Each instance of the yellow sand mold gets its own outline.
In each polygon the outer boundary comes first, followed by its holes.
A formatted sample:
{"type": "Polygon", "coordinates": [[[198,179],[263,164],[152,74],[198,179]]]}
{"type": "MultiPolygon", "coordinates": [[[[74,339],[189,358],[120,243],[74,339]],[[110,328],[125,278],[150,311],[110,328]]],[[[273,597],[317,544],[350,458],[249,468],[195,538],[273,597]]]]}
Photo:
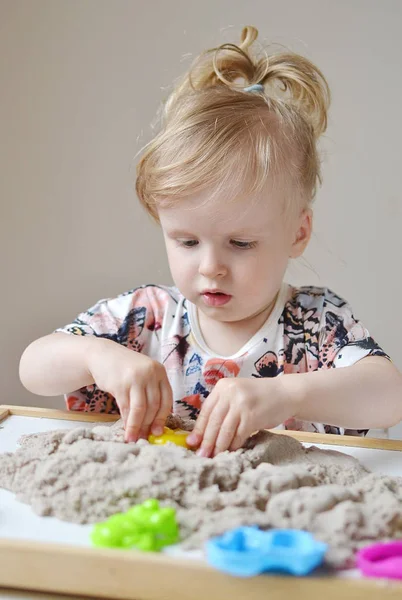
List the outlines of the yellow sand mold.
{"type": "Polygon", "coordinates": [[[174,430],[164,426],[164,431],[162,435],[157,436],[150,434],[148,438],[149,443],[157,445],[163,445],[167,443],[167,442],[171,442],[175,444],[186,448],[191,449],[187,444],[187,438],[190,432],[179,429],[174,430]]]}

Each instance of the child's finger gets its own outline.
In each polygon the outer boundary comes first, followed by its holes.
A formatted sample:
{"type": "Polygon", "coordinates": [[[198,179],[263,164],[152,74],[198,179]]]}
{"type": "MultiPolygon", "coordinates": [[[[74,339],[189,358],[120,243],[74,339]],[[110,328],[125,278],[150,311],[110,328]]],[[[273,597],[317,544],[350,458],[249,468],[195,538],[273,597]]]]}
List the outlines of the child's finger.
{"type": "Polygon", "coordinates": [[[203,438],[206,427],[211,413],[216,403],[217,399],[216,393],[212,392],[203,403],[201,410],[199,414],[194,428],[190,435],[187,438],[187,443],[191,446],[195,447],[199,446],[203,438]]]}
{"type": "Polygon", "coordinates": [[[153,422],[151,426],[151,430],[154,435],[161,435],[167,419],[168,415],[171,414],[173,405],[172,389],[168,381],[164,382],[161,382],[159,387],[160,393],[160,403],[159,408],[154,418],[153,422]]]}
{"type": "Polygon", "coordinates": [[[148,437],[150,428],[160,407],[160,393],[159,386],[158,382],[149,382],[146,387],[145,391],[146,397],[146,411],[143,420],[141,428],[139,433],[139,437],[144,438],[148,437]]]}
{"type": "Polygon", "coordinates": [[[215,447],[213,453],[214,456],[219,453],[228,450],[234,442],[240,421],[239,415],[232,410],[232,411],[229,410],[220,429],[216,440],[215,447]]]}
{"type": "Polygon", "coordinates": [[[198,456],[210,457],[213,453],[218,435],[229,409],[228,402],[222,401],[215,404],[215,406],[210,415],[205,430],[200,448],[197,452],[198,456]]]}
{"type": "Polygon", "coordinates": [[[130,394],[130,407],[127,420],[125,440],[129,442],[132,441],[137,441],[139,432],[141,428],[146,411],[146,403],[145,390],[136,388],[132,388],[130,394]]]}
{"type": "Polygon", "coordinates": [[[242,428],[241,423],[240,423],[234,436],[231,444],[229,450],[234,451],[240,449],[243,445],[246,440],[249,436],[242,428]]]}
{"type": "Polygon", "coordinates": [[[126,429],[127,420],[129,412],[130,404],[129,395],[127,392],[124,394],[116,394],[115,398],[118,406],[121,417],[123,421],[124,429],[126,429]]]}

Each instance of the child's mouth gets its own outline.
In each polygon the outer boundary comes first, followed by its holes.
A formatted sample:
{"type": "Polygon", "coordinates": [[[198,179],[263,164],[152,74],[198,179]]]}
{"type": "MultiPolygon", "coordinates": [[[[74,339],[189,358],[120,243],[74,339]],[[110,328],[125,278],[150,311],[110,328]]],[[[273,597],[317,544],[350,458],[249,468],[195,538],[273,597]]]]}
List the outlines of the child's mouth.
{"type": "Polygon", "coordinates": [[[232,296],[221,292],[203,292],[202,295],[204,302],[207,306],[222,306],[228,303],[232,296]]]}

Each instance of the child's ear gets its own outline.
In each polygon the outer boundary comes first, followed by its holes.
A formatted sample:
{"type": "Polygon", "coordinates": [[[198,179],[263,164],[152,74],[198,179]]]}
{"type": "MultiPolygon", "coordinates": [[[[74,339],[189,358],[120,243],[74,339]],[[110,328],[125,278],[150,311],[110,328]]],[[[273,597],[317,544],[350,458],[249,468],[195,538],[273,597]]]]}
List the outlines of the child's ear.
{"type": "Polygon", "coordinates": [[[297,258],[302,255],[309,242],[311,236],[312,230],[312,209],[305,209],[300,215],[298,221],[296,225],[296,229],[293,242],[290,251],[290,258],[297,258]]]}

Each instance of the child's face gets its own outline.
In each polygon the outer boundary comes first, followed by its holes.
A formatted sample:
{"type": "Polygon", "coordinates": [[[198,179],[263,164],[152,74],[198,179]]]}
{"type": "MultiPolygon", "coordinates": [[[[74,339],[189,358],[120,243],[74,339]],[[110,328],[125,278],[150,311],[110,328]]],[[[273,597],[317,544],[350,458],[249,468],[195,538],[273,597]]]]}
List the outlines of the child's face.
{"type": "Polygon", "coordinates": [[[273,302],[282,282],[290,257],[295,258],[301,255],[307,244],[311,233],[311,211],[307,210],[292,218],[283,214],[283,202],[272,192],[263,191],[250,199],[230,200],[221,196],[211,199],[206,191],[178,202],[175,207],[159,208],[158,212],[166,243],[168,258],[173,279],[180,292],[210,319],[227,322],[237,322],[252,318],[266,310],[273,302]],[[224,294],[211,294],[210,290],[218,290],[224,294]]]}

